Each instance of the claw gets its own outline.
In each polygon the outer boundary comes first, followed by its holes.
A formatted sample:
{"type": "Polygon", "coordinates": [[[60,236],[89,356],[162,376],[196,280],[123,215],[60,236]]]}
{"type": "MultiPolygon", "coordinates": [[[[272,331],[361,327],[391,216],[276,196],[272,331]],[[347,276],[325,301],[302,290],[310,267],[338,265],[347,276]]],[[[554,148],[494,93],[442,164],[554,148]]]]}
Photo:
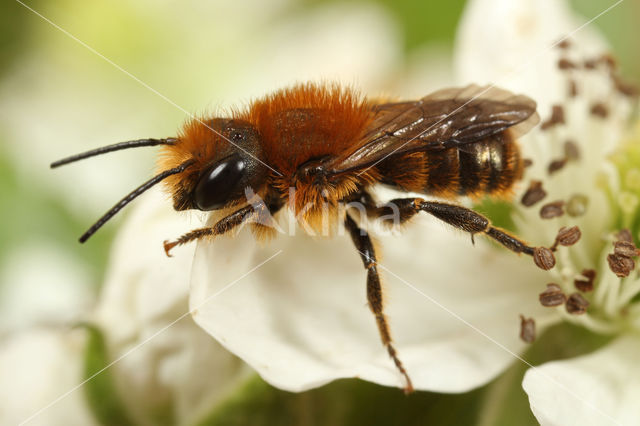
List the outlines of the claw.
{"type": "Polygon", "coordinates": [[[408,395],[414,392],[414,389],[411,381],[408,376],[409,375],[405,375],[405,376],[407,383],[405,387],[403,389],[404,394],[407,395],[408,395]]]}
{"type": "Polygon", "coordinates": [[[166,239],[163,243],[164,248],[166,256],[168,257],[172,257],[172,254],[171,256],[170,252],[172,249],[174,247],[179,244],[176,242],[170,242],[167,240],[166,239]]]}

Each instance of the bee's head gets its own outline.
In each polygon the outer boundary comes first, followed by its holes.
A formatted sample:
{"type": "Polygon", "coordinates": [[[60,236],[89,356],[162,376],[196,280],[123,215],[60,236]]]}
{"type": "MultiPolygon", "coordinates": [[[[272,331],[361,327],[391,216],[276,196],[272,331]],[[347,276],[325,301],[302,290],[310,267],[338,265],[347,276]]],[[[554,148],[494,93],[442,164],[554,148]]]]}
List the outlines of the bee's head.
{"type": "Polygon", "coordinates": [[[206,211],[219,209],[241,203],[246,200],[245,191],[248,187],[256,194],[265,187],[268,167],[258,158],[262,155],[259,135],[255,127],[245,120],[216,118],[205,120],[191,120],[187,122],[177,138],[155,139],[145,139],[123,142],[99,148],[62,159],[51,164],[53,168],[98,155],[123,149],[146,146],[162,146],[163,150],[159,162],[160,170],[158,174],[127,195],[108,211],[79,238],[80,242],[84,242],[112,217],[131,201],[159,182],[164,181],[173,197],[175,210],[196,209],[206,211]]]}
{"type": "Polygon", "coordinates": [[[190,120],[184,126],[175,144],[165,146],[160,161],[160,170],[171,169],[184,162],[193,159],[193,165],[181,173],[167,178],[165,182],[173,198],[174,208],[178,210],[197,209],[203,211],[215,210],[246,202],[246,189],[249,188],[256,193],[266,186],[267,168],[260,160],[262,154],[259,135],[255,127],[249,122],[236,119],[216,118],[207,120],[190,120]]]}

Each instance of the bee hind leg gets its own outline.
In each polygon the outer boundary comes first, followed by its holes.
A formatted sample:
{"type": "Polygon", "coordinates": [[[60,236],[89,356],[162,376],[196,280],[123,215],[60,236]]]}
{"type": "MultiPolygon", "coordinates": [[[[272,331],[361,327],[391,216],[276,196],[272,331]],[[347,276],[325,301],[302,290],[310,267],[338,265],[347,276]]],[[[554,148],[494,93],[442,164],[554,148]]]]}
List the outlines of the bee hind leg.
{"type": "Polygon", "coordinates": [[[345,218],[345,225],[360,255],[367,272],[367,295],[369,306],[375,316],[382,342],[394,362],[396,367],[404,377],[406,382],[404,390],[407,394],[413,392],[413,386],[411,380],[392,343],[390,332],[386,317],[383,312],[383,298],[380,278],[376,264],[376,257],[374,247],[371,239],[366,231],[360,228],[352,218],[347,214],[345,218]]]}
{"type": "MultiPolygon", "coordinates": [[[[387,205],[393,204],[399,213],[400,221],[402,223],[421,211],[428,213],[437,218],[461,230],[468,232],[473,236],[478,233],[486,235],[513,252],[522,253],[533,256],[535,248],[530,246],[524,241],[502,229],[492,226],[488,218],[468,208],[453,204],[439,202],[429,201],[419,198],[392,199],[387,205]]],[[[388,207],[382,207],[377,210],[384,209],[388,207]]]]}

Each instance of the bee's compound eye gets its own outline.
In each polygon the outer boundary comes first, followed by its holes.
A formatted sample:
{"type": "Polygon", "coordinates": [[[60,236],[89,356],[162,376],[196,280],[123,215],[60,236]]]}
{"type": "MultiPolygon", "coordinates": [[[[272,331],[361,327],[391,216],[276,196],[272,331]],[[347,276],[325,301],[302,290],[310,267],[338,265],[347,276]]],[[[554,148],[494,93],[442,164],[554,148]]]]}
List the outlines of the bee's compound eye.
{"type": "Polygon", "coordinates": [[[237,194],[242,189],[237,187],[244,175],[245,169],[245,162],[238,156],[233,155],[222,160],[213,165],[203,173],[194,190],[194,201],[198,209],[205,211],[218,209],[226,205],[232,196],[237,194]]]}

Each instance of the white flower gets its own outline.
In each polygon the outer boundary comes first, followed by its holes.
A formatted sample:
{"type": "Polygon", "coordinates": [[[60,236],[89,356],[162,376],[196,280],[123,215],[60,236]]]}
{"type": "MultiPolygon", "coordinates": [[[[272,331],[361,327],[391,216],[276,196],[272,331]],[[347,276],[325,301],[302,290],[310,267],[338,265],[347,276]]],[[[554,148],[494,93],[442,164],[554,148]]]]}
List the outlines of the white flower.
{"type": "MultiPolygon", "coordinates": [[[[194,263],[191,300],[195,320],[225,346],[255,368],[265,380],[284,389],[298,391],[318,386],[337,378],[356,377],[387,385],[402,386],[400,377],[378,342],[374,321],[365,304],[365,274],[347,236],[317,241],[300,234],[294,238],[282,236],[265,247],[256,245],[247,231],[233,239],[226,237],[199,244],[194,263]],[[217,299],[208,302],[207,297],[281,250],[281,254],[241,280],[217,299]]],[[[517,318],[521,312],[536,319],[540,329],[561,319],[557,310],[541,307],[537,297],[550,277],[534,269],[529,260],[481,243],[474,249],[468,239],[425,217],[419,218],[400,236],[379,236],[387,300],[386,307],[398,351],[417,389],[451,392],[461,392],[486,383],[508,365],[523,345],[518,341],[517,318]]],[[[564,142],[573,135],[582,157],[551,177],[546,201],[562,199],[574,203],[566,207],[578,216],[542,221],[537,210],[515,204],[513,218],[522,236],[539,244],[552,244],[561,225],[577,223],[584,232],[581,243],[570,250],[560,247],[553,280],[560,280],[564,291],[583,270],[606,225],[607,204],[602,196],[594,192],[595,177],[600,175],[603,157],[621,138],[628,106],[614,90],[602,62],[597,72],[575,73],[580,94],[565,107],[568,124],[522,138],[523,153],[535,162],[526,176],[547,178],[547,165],[563,155],[564,142]],[[601,95],[613,96],[606,120],[588,111],[601,95]],[[590,200],[585,214],[577,212],[585,195],[590,200]]],[[[503,9],[481,1],[471,3],[461,28],[458,54],[462,80],[491,81],[537,98],[546,117],[554,103],[567,99],[569,91],[568,77],[557,69],[560,49],[549,49],[550,45],[580,25],[559,2],[511,2],[503,9]],[[531,60],[519,82],[499,82],[504,74],[518,69],[523,60],[531,60]],[[483,52],[487,57],[476,65],[472,59],[483,52]],[[487,28],[487,13],[493,21],[487,28]],[[499,60],[502,55],[513,60],[499,60]]],[[[566,52],[574,62],[601,52],[604,43],[586,29],[571,39],[578,46],[566,52]]],[[[517,200],[527,187],[523,184],[517,200]]]]}
{"type": "MultiPolygon", "coordinates": [[[[3,339],[0,349],[0,419],[0,423],[16,424],[35,414],[33,425],[91,424],[96,422],[95,407],[88,406],[85,394],[95,381],[107,375],[114,381],[113,395],[97,395],[120,400],[128,417],[137,424],[194,424],[208,414],[244,380],[252,371],[192,321],[188,304],[189,279],[195,246],[183,248],[168,260],[162,249],[162,241],[201,225],[196,219],[176,213],[158,187],[138,199],[114,246],[107,278],[91,320],[106,338],[106,362],[113,362],[103,374],[74,390],[87,377],[83,367],[87,340],[82,329],[58,329],[26,331],[23,336],[3,339]]],[[[230,5],[197,2],[161,5],[117,5],[109,12],[129,17],[130,6],[151,22],[150,37],[163,37],[160,52],[137,51],[127,31],[114,32],[111,20],[108,28],[90,28],[98,37],[88,42],[111,58],[103,43],[131,48],[118,50],[120,58],[132,55],[139,68],[131,71],[154,87],[145,75],[167,84],[160,92],[186,93],[185,99],[175,99],[187,109],[202,108],[214,97],[242,98],[290,82],[324,77],[375,86],[395,63],[399,52],[396,33],[390,18],[377,6],[324,5],[289,16],[289,2],[278,5],[258,1],[230,5]],[[172,61],[166,62],[167,51],[171,51],[172,61]]],[[[63,37],[49,37],[38,46],[38,54],[27,55],[19,71],[6,80],[1,105],[10,114],[4,118],[19,167],[33,168],[33,154],[42,165],[59,155],[60,145],[51,144],[52,134],[94,145],[96,133],[105,139],[149,133],[169,135],[176,130],[175,120],[157,120],[157,108],[167,108],[166,103],[87,51],[86,56],[98,64],[99,69],[127,82],[122,86],[98,83],[99,72],[86,72],[80,77],[60,64],[58,43],[64,43],[62,49],[79,48],[63,37]],[[141,93],[150,96],[158,106],[136,108],[129,124],[122,123],[122,106],[144,102],[141,93]],[[99,104],[80,99],[88,92],[99,104]],[[54,113],[63,110],[68,114],[63,119],[54,113]],[[152,126],[142,130],[139,125],[146,121],[152,126]],[[104,121],[104,128],[95,125],[100,120],[104,121]],[[29,86],[31,91],[15,90],[29,86]],[[48,69],[45,77],[39,70],[48,69]],[[42,120],[31,120],[37,114],[42,120]]],[[[149,172],[138,160],[150,152],[102,160],[106,168],[97,173],[95,163],[74,168],[66,184],[52,181],[47,167],[37,167],[33,173],[82,212],[102,210],[106,199],[122,195],[121,190],[149,172]]],[[[96,13],[90,4],[72,1],[73,20],[88,26],[92,19],[78,19],[96,13]]],[[[40,277],[32,261],[17,265],[40,277]]],[[[82,27],[68,28],[83,40],[82,27]]],[[[49,16],[66,28],[67,24],[58,16],[49,16]]],[[[74,66],[83,60],[75,56],[70,61],[74,66]]],[[[182,119],[182,111],[175,112],[176,120],[182,119]]],[[[119,64],[130,70],[125,59],[119,64]]]]}
{"type": "Polygon", "coordinates": [[[46,406],[82,381],[82,355],[86,340],[82,330],[76,330],[66,333],[61,333],[57,330],[35,329],[3,340],[0,345],[0,425],[16,425],[34,416],[30,421],[30,425],[50,426],[54,425],[85,426],[98,425],[85,401],[83,392],[73,393],[52,406],[46,406]],[[41,415],[40,411],[46,407],[46,415],[41,415]]]}
{"type": "MultiPolygon", "coordinates": [[[[610,344],[594,353],[570,360],[550,362],[527,372],[523,384],[536,418],[544,425],[636,424],[640,414],[634,399],[640,394],[640,374],[633,360],[640,346],[637,296],[640,292],[640,279],[632,261],[635,256],[633,244],[619,243],[621,253],[613,257],[615,240],[626,239],[617,232],[630,228],[629,236],[638,241],[640,154],[640,131],[633,134],[629,124],[630,108],[633,104],[628,88],[617,78],[610,60],[603,56],[605,43],[588,27],[568,39],[569,46],[559,46],[545,53],[530,66],[530,74],[513,87],[529,93],[540,102],[543,118],[550,117],[551,105],[561,106],[556,112],[563,112],[563,122],[545,126],[523,144],[523,151],[534,163],[527,173],[527,179],[541,179],[548,196],[531,208],[516,204],[514,218],[520,234],[529,239],[553,239],[559,226],[578,226],[582,232],[581,241],[569,249],[559,249],[558,264],[544,282],[555,282],[570,300],[555,308],[547,308],[556,314],[554,321],[567,320],[596,332],[616,336],[610,344]],[[541,219],[541,205],[561,200],[566,214],[558,218],[541,219]],[[548,169],[554,160],[559,169],[551,173],[548,169]],[[576,147],[580,158],[575,159],[571,147],[576,147]],[[571,141],[570,150],[566,151],[566,141],[571,141]]],[[[465,18],[458,51],[462,77],[500,75],[519,61],[525,61],[551,41],[557,41],[580,25],[567,10],[563,2],[545,1],[537,2],[513,1],[501,8],[493,2],[479,0],[472,3],[465,18]],[[471,59],[486,56],[494,58],[470,70],[471,59]],[[512,54],[499,59],[503,46],[512,54]],[[492,21],[494,14],[500,15],[497,22],[492,21]]]]}
{"type": "MultiPolygon", "coordinates": [[[[296,236],[281,235],[266,245],[257,244],[247,229],[235,237],[225,236],[199,243],[194,262],[190,303],[196,322],[232,352],[252,366],[268,382],[285,390],[302,391],[342,377],[357,377],[389,386],[403,386],[402,378],[382,347],[374,319],[366,303],[366,274],[351,240],[343,234],[329,240],[313,239],[298,228],[296,236]],[[208,298],[237,280],[235,284],[213,300],[208,298]],[[258,267],[246,276],[246,271],[258,267]]],[[[429,217],[420,216],[400,235],[379,235],[378,240],[382,258],[380,262],[384,281],[386,311],[399,356],[405,365],[416,389],[446,392],[463,392],[488,382],[512,362],[513,354],[525,346],[518,338],[518,314],[525,312],[541,320],[549,314],[537,302],[538,285],[546,276],[532,265],[530,259],[520,258],[504,250],[495,250],[483,241],[472,247],[467,235],[456,232],[429,217]]],[[[381,201],[399,196],[379,191],[381,201]]]]}
{"type": "Polygon", "coordinates": [[[137,424],[154,424],[168,416],[176,424],[192,424],[205,415],[223,399],[251,372],[246,365],[223,348],[194,323],[189,314],[188,301],[190,268],[195,247],[190,247],[168,259],[162,249],[162,242],[167,236],[199,223],[193,216],[177,214],[159,188],[148,192],[128,217],[113,247],[111,265],[93,321],[104,334],[110,359],[117,360],[109,370],[114,379],[117,393],[137,424]]]}
{"type": "Polygon", "coordinates": [[[114,244],[110,270],[98,305],[89,321],[105,339],[104,363],[93,367],[114,383],[112,388],[93,387],[94,383],[105,378],[91,376],[87,370],[88,354],[86,330],[53,328],[43,330],[35,329],[8,339],[0,348],[0,395],[0,424],[16,424],[29,419],[29,424],[60,425],[74,424],[85,425],[95,424],[99,419],[95,406],[88,404],[87,394],[101,401],[119,400],[121,412],[110,411],[102,414],[108,416],[123,415],[136,424],[149,425],[169,422],[176,425],[193,424],[204,417],[250,375],[251,371],[244,363],[227,351],[195,324],[189,314],[188,295],[190,268],[195,247],[187,248],[169,260],[162,250],[163,232],[177,232],[198,222],[188,216],[176,214],[165,196],[158,188],[143,195],[144,199],[133,209],[114,244]]]}

